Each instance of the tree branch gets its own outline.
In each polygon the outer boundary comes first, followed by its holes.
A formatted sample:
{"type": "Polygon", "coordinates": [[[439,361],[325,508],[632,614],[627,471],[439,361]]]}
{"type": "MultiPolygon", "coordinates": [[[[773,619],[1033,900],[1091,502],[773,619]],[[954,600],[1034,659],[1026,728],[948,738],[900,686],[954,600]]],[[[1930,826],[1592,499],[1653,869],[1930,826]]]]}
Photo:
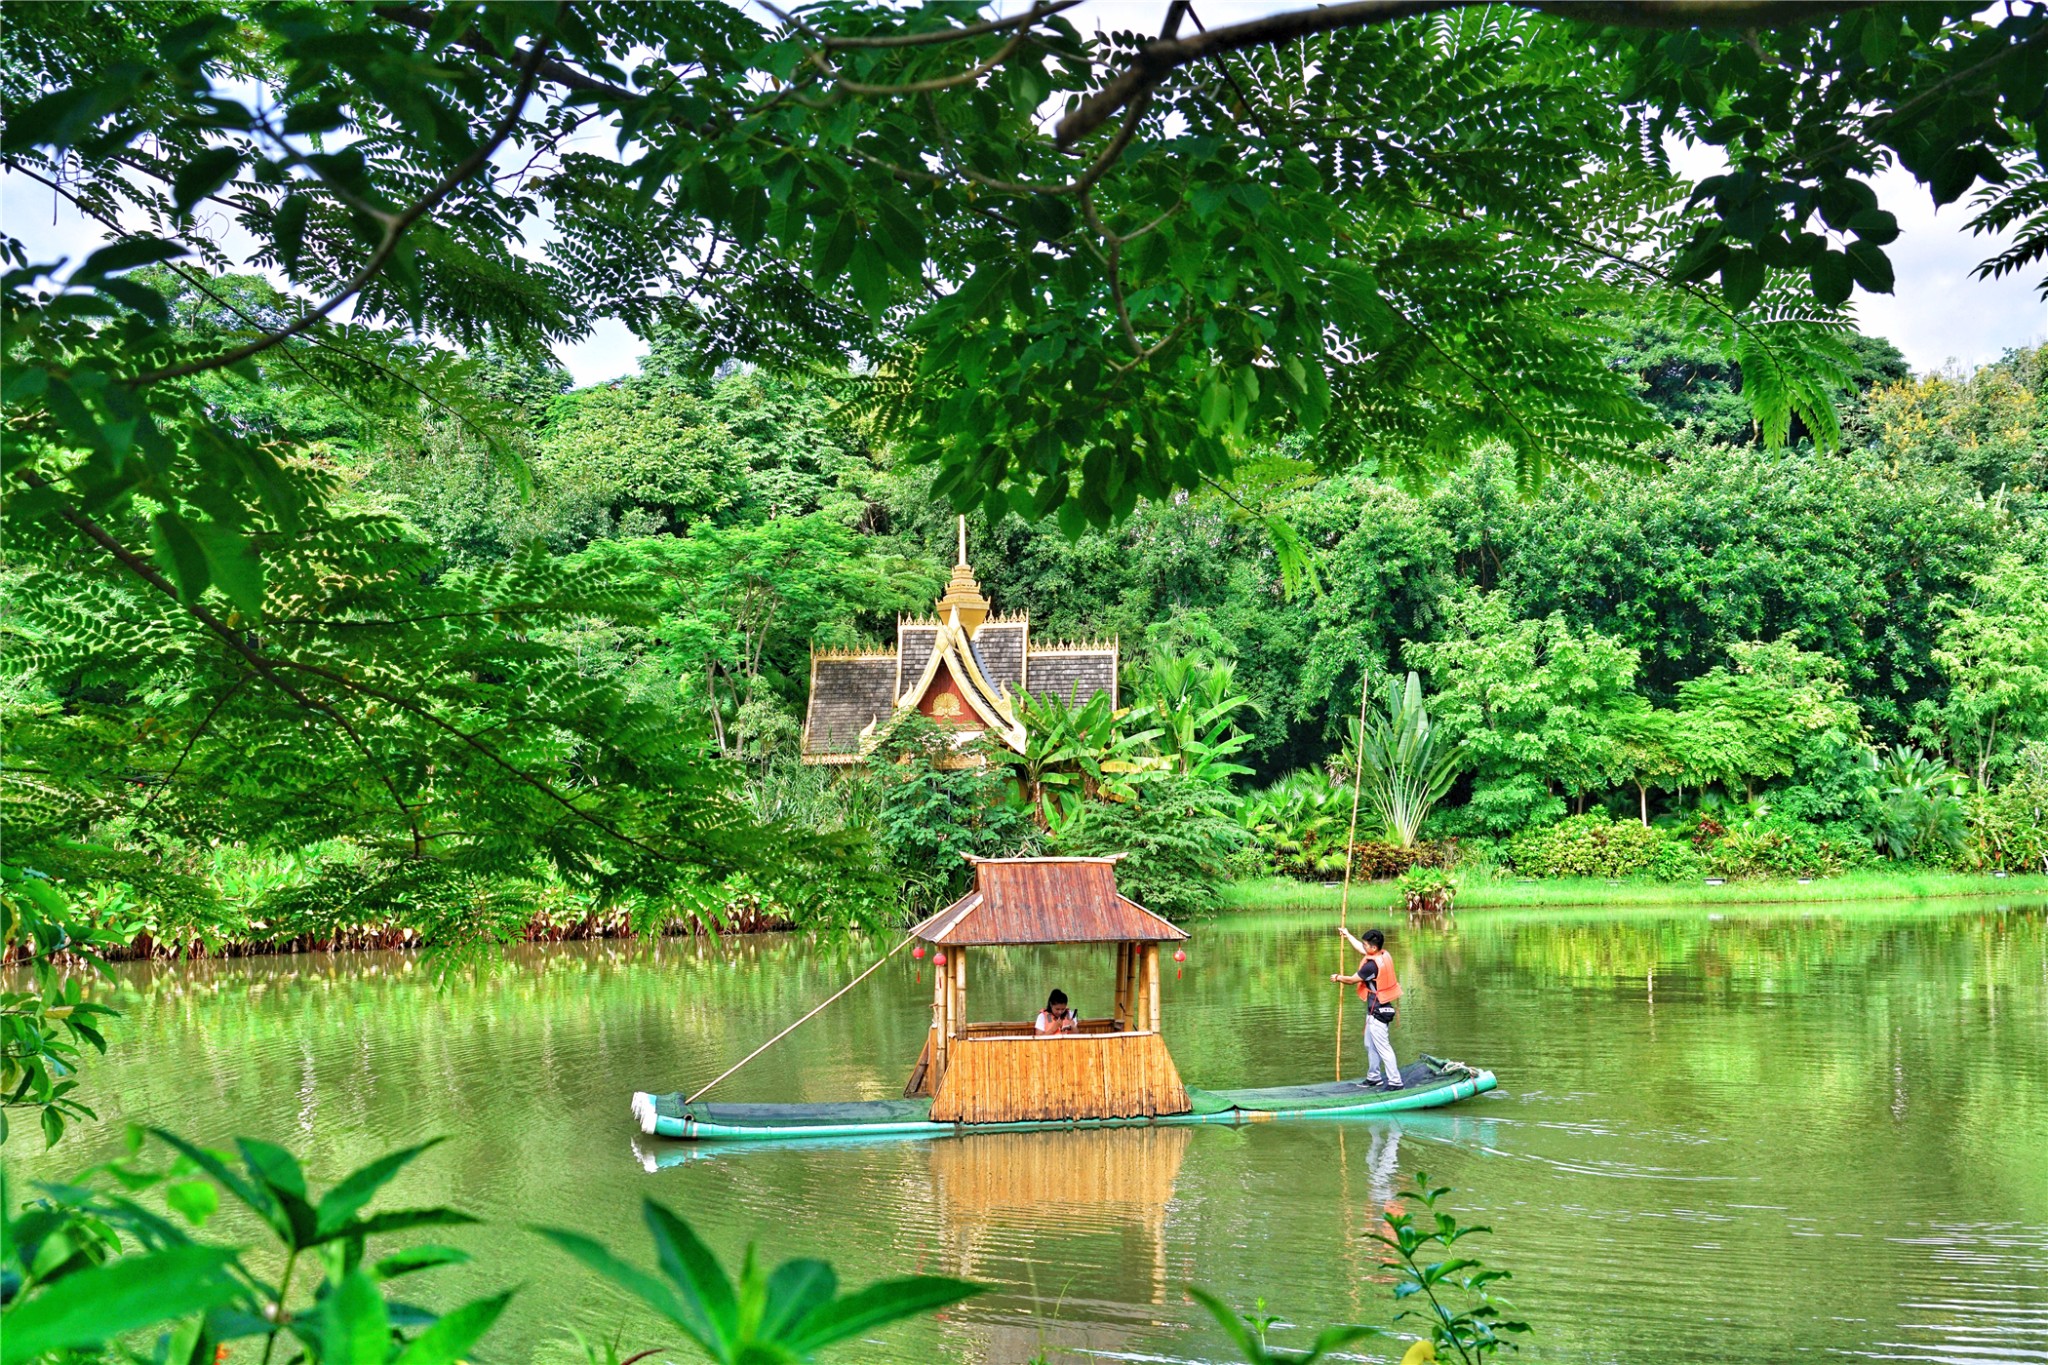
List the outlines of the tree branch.
{"type": "MultiPolygon", "coordinates": [[[[424,846],[424,834],[416,812],[399,791],[394,780],[375,757],[354,725],[330,703],[314,698],[278,674],[276,664],[244,639],[241,634],[200,603],[184,601],[173,584],[150,562],[132,550],[85,513],[66,502],[59,515],[85,538],[102,548],[138,578],[174,602],[236,652],[253,669],[298,704],[334,720],[386,787],[412,834],[416,852],[424,846]]],[[[48,482],[33,472],[23,470],[17,476],[32,487],[49,488],[48,482]]]]}
{"type": "Polygon", "coordinates": [[[392,259],[406,230],[438,205],[459,186],[489,163],[489,159],[517,126],[525,104],[539,78],[537,68],[547,49],[543,42],[530,53],[519,83],[503,115],[488,137],[470,155],[444,175],[424,196],[386,220],[381,242],[357,275],[325,302],[289,326],[213,357],[183,362],[129,379],[133,387],[224,369],[269,350],[306,331],[368,285],[392,259]]]}
{"type": "MultiPolygon", "coordinates": [[[[1186,65],[1253,47],[1272,46],[1336,30],[1381,24],[1416,15],[1483,4],[1490,0],[1351,0],[1347,3],[1272,15],[1186,37],[1148,42],[1129,66],[1061,121],[1054,132],[1057,146],[1071,147],[1186,65]]],[[[1816,0],[1511,0],[1519,6],[1583,22],[1662,29],[1698,27],[1785,27],[1850,7],[1816,0]]]]}
{"type": "Polygon", "coordinates": [[[915,33],[837,37],[826,36],[823,40],[826,50],[841,50],[861,48],[896,48],[953,42],[1017,28],[1031,28],[1043,19],[1075,7],[1081,0],[1055,0],[1036,5],[1026,14],[959,27],[915,33]]]}

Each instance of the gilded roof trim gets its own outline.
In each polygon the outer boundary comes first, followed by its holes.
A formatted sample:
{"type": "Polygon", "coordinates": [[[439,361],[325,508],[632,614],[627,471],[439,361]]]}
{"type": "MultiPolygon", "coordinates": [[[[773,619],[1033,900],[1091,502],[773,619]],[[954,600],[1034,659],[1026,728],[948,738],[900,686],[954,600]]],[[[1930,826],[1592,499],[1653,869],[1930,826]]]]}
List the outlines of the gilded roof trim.
{"type": "Polygon", "coordinates": [[[956,612],[951,620],[941,627],[923,671],[917,680],[899,693],[895,704],[899,713],[915,707],[930,687],[941,663],[949,664],[963,685],[962,690],[970,705],[987,726],[1013,750],[1022,753],[1025,748],[1025,732],[1022,724],[1014,715],[1005,697],[990,684],[975,662],[956,612]]]}

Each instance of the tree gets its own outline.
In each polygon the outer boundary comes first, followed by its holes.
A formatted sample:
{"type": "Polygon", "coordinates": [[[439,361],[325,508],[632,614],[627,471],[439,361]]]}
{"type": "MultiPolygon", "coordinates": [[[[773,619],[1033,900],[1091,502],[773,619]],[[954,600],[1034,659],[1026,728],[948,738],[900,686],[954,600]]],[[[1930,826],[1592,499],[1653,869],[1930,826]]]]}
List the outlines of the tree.
{"type": "Polygon", "coordinates": [[[2014,535],[2013,513],[1987,503],[1954,474],[1921,464],[1903,478],[1870,453],[1716,448],[1686,437],[1672,449],[1664,477],[1622,481],[1596,491],[1553,485],[1532,502],[1510,496],[1505,470],[1482,466],[1449,482],[1430,500],[1432,513],[1446,525],[1469,576],[1497,585],[1521,617],[1561,614],[1576,628],[1610,636],[1639,651],[1641,683],[1652,700],[1668,706],[1681,682],[1743,642],[1796,637],[1804,649],[1834,657],[1881,737],[1904,737],[1914,707],[1943,686],[1933,655],[1944,614],[1938,602],[1970,592],[1970,577],[1989,568],[1995,544],[2014,535]]]}
{"type": "Polygon", "coordinates": [[[709,412],[709,405],[682,387],[643,376],[579,391],[557,405],[551,428],[533,459],[536,476],[569,490],[568,497],[593,504],[608,522],[630,533],[683,532],[703,522],[729,523],[743,498],[745,466],[730,432],[709,412]]]}
{"type": "Polygon", "coordinates": [[[1059,853],[1081,856],[1127,855],[1117,868],[1118,888],[1142,904],[1167,915],[1181,917],[1203,913],[1216,907],[1220,887],[1229,880],[1228,859],[1252,840],[1232,817],[1238,798],[1216,784],[1176,772],[1161,772],[1140,783],[1131,799],[1084,802],[1054,836],[1054,846],[1059,853]]]}
{"type": "Polygon", "coordinates": [[[1042,844],[1043,833],[1033,818],[1035,808],[1016,798],[1003,751],[985,740],[962,746],[957,732],[911,713],[896,719],[869,755],[850,798],[865,810],[861,825],[871,825],[880,861],[898,885],[897,904],[914,917],[936,910],[966,891],[970,868],[964,857],[1007,857],[1034,854],[1042,844]]]}
{"type": "Polygon", "coordinates": [[[1858,708],[1848,699],[1837,660],[1800,649],[1793,639],[1752,643],[1735,647],[1733,671],[1721,666],[1679,685],[1677,715],[1672,724],[1673,758],[1685,782],[1697,788],[1717,783],[1749,800],[1758,781],[1789,776],[1811,765],[1816,754],[1831,760],[1848,743],[1862,740],[1858,708]]]}
{"type": "Polygon", "coordinates": [[[1540,620],[1515,620],[1505,595],[1469,589],[1444,603],[1445,637],[1435,642],[1407,642],[1403,657],[1430,677],[1437,726],[1460,745],[1474,771],[1473,796],[1459,817],[1478,832],[1510,833],[1564,813],[1560,792],[1582,808],[1586,797],[1617,785],[1629,771],[1616,734],[1616,717],[1633,705],[1637,652],[1604,635],[1573,630],[1559,613],[1540,620]]]}
{"type": "Polygon", "coordinates": [[[1916,380],[1905,376],[1870,393],[1852,418],[1851,429],[1893,465],[1924,462],[1957,470],[1987,496],[2003,490],[2048,488],[2048,346],[2012,351],[1999,362],[1967,375],[1936,373],[1916,380]]]}
{"type": "Polygon", "coordinates": [[[1954,752],[1968,765],[1980,793],[1988,789],[1992,764],[2026,739],[2048,736],[2048,566],[2031,563],[2014,553],[2004,553],[1985,574],[1973,576],[1971,598],[1954,605],[1933,657],[1951,683],[1941,717],[1954,752]]]}
{"type": "Polygon", "coordinates": [[[726,528],[702,523],[685,536],[649,536],[599,545],[575,562],[597,575],[640,588],[642,604],[657,613],[640,644],[662,673],[700,704],[719,753],[735,752],[737,738],[726,727],[748,704],[766,699],[759,688],[765,677],[779,684],[786,703],[800,706],[808,679],[805,654],[810,644],[849,640],[859,617],[886,617],[924,605],[937,593],[936,571],[883,553],[822,514],[726,528]]]}

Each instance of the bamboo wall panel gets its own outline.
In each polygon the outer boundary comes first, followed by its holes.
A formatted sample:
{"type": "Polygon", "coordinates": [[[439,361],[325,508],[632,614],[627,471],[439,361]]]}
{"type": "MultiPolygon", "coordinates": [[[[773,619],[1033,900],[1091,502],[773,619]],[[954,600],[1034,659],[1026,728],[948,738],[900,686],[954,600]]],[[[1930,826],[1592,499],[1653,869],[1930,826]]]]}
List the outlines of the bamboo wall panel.
{"type": "Polygon", "coordinates": [[[932,1113],[933,1120],[978,1123],[1148,1117],[1185,1112],[1192,1106],[1163,1039],[1155,1033],[1080,1034],[1046,1038],[963,1037],[952,1040],[944,1074],[939,1080],[932,1113]]]}

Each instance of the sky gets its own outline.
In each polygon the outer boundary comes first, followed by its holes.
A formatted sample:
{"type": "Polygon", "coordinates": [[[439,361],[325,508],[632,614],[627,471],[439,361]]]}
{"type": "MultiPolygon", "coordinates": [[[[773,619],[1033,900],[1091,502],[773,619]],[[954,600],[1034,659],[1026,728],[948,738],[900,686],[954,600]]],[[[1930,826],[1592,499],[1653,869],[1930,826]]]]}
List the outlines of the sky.
{"type": "MultiPolygon", "coordinates": [[[[2039,270],[1987,281],[1972,277],[1974,265],[1999,250],[2006,239],[1970,235],[1968,199],[1936,211],[1927,193],[1902,172],[1881,173],[1873,183],[1881,204],[1897,216],[1902,235],[1888,250],[1895,269],[1895,291],[1888,296],[1857,293],[1854,303],[1862,331],[1892,340],[1919,374],[1957,366],[1964,371],[1994,360],[2009,349],[2048,342],[2048,304],[2038,292],[2039,270]]],[[[78,259],[105,239],[99,227],[66,206],[54,206],[49,190],[18,175],[0,175],[0,224],[27,245],[31,261],[78,259]]],[[[601,320],[586,339],[560,348],[559,356],[579,386],[635,373],[646,346],[620,323],[601,320]]],[[[1167,0],[1089,0],[1068,15],[1081,29],[1158,31],[1167,0]]],[[[1210,29],[1298,5],[1298,0],[1200,0],[1194,11],[1210,29]]],[[[1712,174],[1712,161],[1680,152],[1677,164],[1694,175],[1712,174]]]]}

